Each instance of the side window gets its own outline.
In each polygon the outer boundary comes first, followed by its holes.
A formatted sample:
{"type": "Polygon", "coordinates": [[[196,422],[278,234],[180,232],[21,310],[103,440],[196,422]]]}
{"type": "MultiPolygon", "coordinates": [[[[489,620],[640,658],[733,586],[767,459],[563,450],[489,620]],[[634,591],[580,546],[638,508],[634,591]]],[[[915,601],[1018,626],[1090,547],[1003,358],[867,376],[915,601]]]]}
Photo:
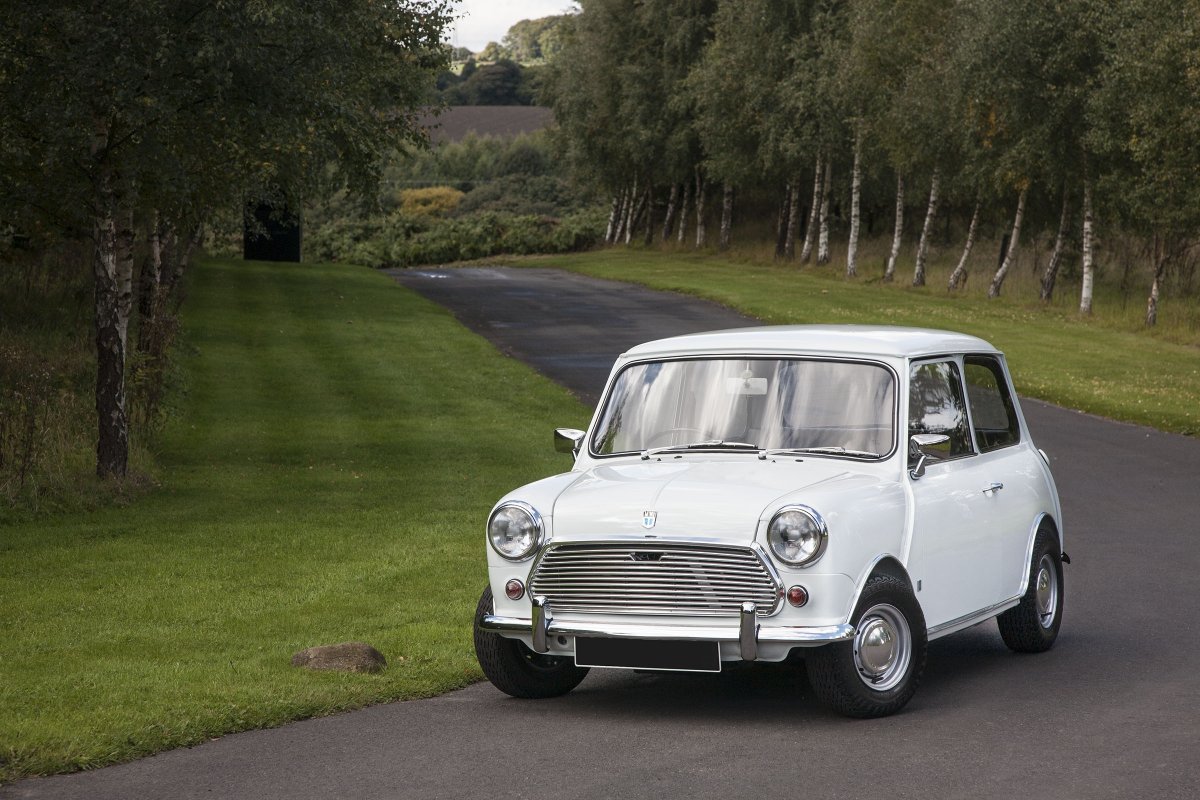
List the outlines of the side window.
{"type": "Polygon", "coordinates": [[[927,433],[948,435],[950,441],[941,447],[945,452],[942,458],[955,458],[973,454],[961,378],[957,364],[951,361],[915,363],[912,367],[910,385],[909,412],[909,435],[927,433]]]}
{"type": "Polygon", "coordinates": [[[984,356],[968,356],[965,360],[965,373],[967,392],[976,439],[982,452],[985,452],[1015,444],[1020,440],[1019,424],[1001,365],[997,359],[984,356]]]}

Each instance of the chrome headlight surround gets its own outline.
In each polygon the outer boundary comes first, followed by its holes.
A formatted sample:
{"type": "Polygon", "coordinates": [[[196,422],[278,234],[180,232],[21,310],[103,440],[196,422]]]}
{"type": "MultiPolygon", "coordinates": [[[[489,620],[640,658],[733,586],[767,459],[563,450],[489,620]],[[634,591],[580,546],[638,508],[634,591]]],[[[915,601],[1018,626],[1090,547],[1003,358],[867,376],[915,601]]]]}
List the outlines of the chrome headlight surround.
{"type": "Polygon", "coordinates": [[[807,567],[819,560],[825,550],[828,539],[828,527],[819,513],[811,507],[799,504],[793,504],[780,508],[772,518],[767,529],[767,544],[773,556],[782,563],[795,567],[807,567]]]}
{"type": "Polygon", "coordinates": [[[489,543],[494,551],[503,558],[509,561],[518,562],[528,559],[538,550],[545,537],[545,528],[541,515],[532,505],[519,501],[509,501],[498,506],[489,517],[487,525],[487,534],[489,543]],[[514,525],[519,526],[517,531],[512,530],[514,525]]]}

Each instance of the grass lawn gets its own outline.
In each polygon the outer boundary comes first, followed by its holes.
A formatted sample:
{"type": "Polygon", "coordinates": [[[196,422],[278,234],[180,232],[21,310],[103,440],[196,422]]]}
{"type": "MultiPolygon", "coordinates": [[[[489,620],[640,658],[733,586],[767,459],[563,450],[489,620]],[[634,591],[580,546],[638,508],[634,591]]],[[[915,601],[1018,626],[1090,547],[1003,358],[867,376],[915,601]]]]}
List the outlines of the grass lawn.
{"type": "MultiPolygon", "coordinates": [[[[737,261],[710,255],[616,248],[589,253],[513,260],[518,265],[561,268],[597,277],[631,282],[708,298],[775,324],[820,323],[894,324],[957,330],[983,336],[1007,354],[1017,387],[1022,394],[1103,416],[1193,435],[1200,433],[1200,346],[1169,341],[1136,329],[1122,329],[1108,308],[1098,308],[1093,319],[1082,318],[1061,301],[1048,309],[1035,301],[1007,298],[990,301],[977,295],[947,296],[944,275],[932,273],[929,287],[915,290],[904,285],[905,276],[897,274],[898,286],[862,279],[848,283],[835,268],[809,269],[750,261],[737,261]]],[[[1170,335],[1187,339],[1190,335],[1184,325],[1175,325],[1170,335]]]]}
{"type": "Polygon", "coordinates": [[[494,499],[517,484],[567,468],[570,461],[552,452],[549,424],[585,426],[589,413],[569,394],[460,327],[449,314],[369,269],[347,266],[210,262],[197,265],[184,311],[183,388],[159,445],[164,486],[128,507],[23,522],[0,529],[0,779],[98,766],[228,733],[385,700],[433,695],[478,679],[468,623],[485,580],[483,521],[494,499]],[[350,640],[369,641],[386,655],[390,667],[379,676],[311,673],[289,667],[291,653],[307,646],[350,640]]]}

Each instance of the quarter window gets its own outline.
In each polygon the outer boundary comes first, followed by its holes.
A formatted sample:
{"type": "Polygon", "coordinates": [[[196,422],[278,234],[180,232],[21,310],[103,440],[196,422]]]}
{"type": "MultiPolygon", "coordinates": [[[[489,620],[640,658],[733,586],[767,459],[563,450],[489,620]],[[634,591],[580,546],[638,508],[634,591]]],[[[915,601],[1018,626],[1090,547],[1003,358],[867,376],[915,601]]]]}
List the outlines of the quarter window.
{"type": "Polygon", "coordinates": [[[968,356],[965,360],[965,373],[967,393],[976,440],[981,451],[986,452],[1015,444],[1020,440],[1019,425],[1014,406],[1001,365],[997,359],[984,356],[968,356]]]}
{"type": "Polygon", "coordinates": [[[944,452],[941,458],[955,458],[973,454],[969,427],[960,374],[957,363],[950,361],[916,363],[912,367],[910,385],[909,412],[909,434],[943,434],[949,436],[949,442],[940,447],[944,452]]]}

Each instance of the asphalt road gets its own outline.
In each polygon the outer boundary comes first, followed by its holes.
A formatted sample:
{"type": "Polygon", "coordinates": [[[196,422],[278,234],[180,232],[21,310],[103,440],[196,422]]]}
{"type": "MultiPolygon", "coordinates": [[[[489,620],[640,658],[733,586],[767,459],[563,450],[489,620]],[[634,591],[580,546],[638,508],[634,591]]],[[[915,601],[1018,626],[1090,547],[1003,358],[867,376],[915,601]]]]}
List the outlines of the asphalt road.
{"type": "MultiPolygon", "coordinates": [[[[1023,404],[1036,440],[1050,455],[1064,504],[1067,566],[1065,620],[1057,646],[1047,654],[1019,656],[1007,651],[991,621],[930,644],[924,682],[912,702],[897,717],[850,722],[816,706],[801,664],[736,667],[714,676],[632,674],[594,671],[574,693],[551,701],[509,699],[486,683],[430,700],[397,703],[222,739],[95,772],[26,781],[0,789],[0,798],[643,798],[786,796],[876,798],[1200,798],[1200,557],[1200,441],[1107,421],[1026,399],[1023,404]]],[[[684,331],[729,327],[745,321],[723,308],[646,290],[547,271],[464,269],[399,273],[400,282],[452,307],[465,323],[589,399],[595,399],[614,356],[636,342],[684,331]]]]}

